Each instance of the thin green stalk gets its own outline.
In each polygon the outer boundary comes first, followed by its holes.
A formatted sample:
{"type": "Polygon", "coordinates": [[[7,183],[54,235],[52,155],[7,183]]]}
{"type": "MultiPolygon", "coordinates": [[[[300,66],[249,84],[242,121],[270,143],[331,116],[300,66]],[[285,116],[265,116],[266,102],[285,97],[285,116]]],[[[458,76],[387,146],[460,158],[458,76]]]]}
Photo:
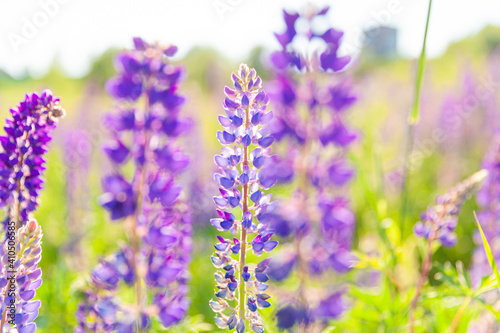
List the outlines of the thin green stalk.
{"type": "MultiPolygon", "coordinates": [[[[137,226],[139,218],[142,212],[144,196],[142,194],[142,189],[146,180],[147,172],[147,151],[145,151],[146,160],[145,161],[136,185],[137,187],[137,207],[136,212],[130,220],[129,226],[130,240],[132,251],[132,265],[136,278],[135,290],[136,294],[136,304],[139,312],[141,315],[144,308],[144,293],[141,273],[139,267],[139,262],[138,255],[140,251],[140,238],[137,233],[137,226]]],[[[136,331],[140,333],[144,332],[142,325],[140,315],[135,324],[136,331]]],[[[146,135],[146,142],[149,142],[149,135],[146,135]]],[[[144,148],[147,149],[147,143],[144,148]]]]}
{"type": "MultiPolygon", "coordinates": [[[[141,317],[145,307],[145,301],[146,293],[145,286],[139,266],[139,256],[141,244],[141,237],[137,234],[137,229],[140,216],[144,214],[145,198],[143,190],[148,173],[149,161],[148,163],[150,151],[148,149],[151,138],[151,134],[147,131],[145,135],[144,155],[145,159],[142,169],[138,178],[134,185],[137,196],[137,207],[134,215],[129,220],[129,237],[132,250],[132,265],[136,278],[135,289],[136,303],[139,314],[139,316],[135,324],[136,332],[141,333],[145,332],[145,330],[142,326],[141,317]]],[[[150,103],[149,98],[146,98],[145,102],[144,117],[149,113],[150,103]]]]}
{"type": "Polygon", "coordinates": [[[450,333],[455,333],[461,318],[463,315],[466,309],[470,303],[472,299],[472,297],[467,297],[466,299],[457,312],[452,322],[450,329],[450,333]]]}
{"type": "Polygon", "coordinates": [[[403,172],[402,191],[401,214],[400,212],[401,220],[401,241],[405,240],[406,234],[406,222],[405,224],[407,209],[408,202],[409,174],[409,169],[410,167],[409,162],[409,158],[411,153],[413,149],[414,137],[414,125],[407,123],[407,133],[405,150],[403,172]]]}
{"type": "Polygon", "coordinates": [[[423,79],[425,69],[426,53],[426,44],[428,33],[429,24],[432,4],[432,0],[429,0],[429,4],[428,8],[426,24],[424,37],[423,44],[420,56],[415,89],[415,98],[412,111],[408,119],[409,123],[414,125],[418,123],[420,116],[420,95],[423,79]]]}
{"type": "Polygon", "coordinates": [[[497,283],[497,287],[500,292],[500,273],[496,264],[495,258],[491,249],[491,247],[486,237],[480,224],[475,211],[472,213],[474,214],[474,218],[475,220],[481,235],[483,243],[483,245],[488,261],[493,272],[497,283]]]}
{"type": "MultiPolygon", "coordinates": [[[[246,229],[241,226],[240,237],[240,243],[241,245],[239,261],[240,272],[239,294],[239,298],[238,302],[239,306],[239,316],[241,320],[245,320],[246,287],[243,277],[243,269],[246,264],[247,236],[246,229]]],[[[244,185],[242,190],[243,194],[243,198],[242,221],[248,209],[248,196],[249,188],[248,184],[244,185]]],[[[244,147],[244,154],[243,166],[248,166],[249,162],[249,151],[248,147],[244,147]]],[[[249,106],[245,110],[245,127],[248,127],[250,125],[250,121],[249,106]]],[[[247,82],[242,86],[246,89],[247,82]]]]}
{"type": "Polygon", "coordinates": [[[433,242],[436,240],[437,230],[434,226],[430,233],[429,238],[427,242],[427,246],[426,255],[422,263],[421,273],[419,278],[415,295],[412,300],[410,304],[409,317],[409,333],[413,333],[414,331],[415,312],[417,308],[420,296],[422,292],[423,287],[427,279],[430,270],[432,265],[433,247],[432,248],[433,242]]]}
{"type": "Polygon", "coordinates": [[[428,9],[423,43],[419,61],[415,85],[414,103],[412,108],[409,113],[407,121],[408,125],[405,154],[403,170],[402,196],[401,213],[401,234],[404,239],[405,225],[405,221],[407,210],[409,179],[409,159],[412,149],[413,151],[414,137],[414,128],[420,118],[420,97],[425,69],[426,57],[426,45],[432,4],[432,0],[429,0],[429,4],[428,9]]]}

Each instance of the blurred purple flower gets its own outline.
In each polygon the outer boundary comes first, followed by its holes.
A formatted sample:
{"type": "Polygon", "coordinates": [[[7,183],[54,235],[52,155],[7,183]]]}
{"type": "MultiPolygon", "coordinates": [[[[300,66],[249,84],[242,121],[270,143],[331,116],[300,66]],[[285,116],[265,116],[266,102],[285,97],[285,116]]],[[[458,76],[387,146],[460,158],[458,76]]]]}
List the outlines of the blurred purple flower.
{"type": "Polygon", "coordinates": [[[483,169],[458,184],[444,194],[436,197],[436,204],[428,207],[422,215],[421,221],[417,222],[414,227],[414,232],[417,236],[425,238],[430,242],[438,240],[444,247],[451,247],[455,245],[457,241],[454,231],[457,225],[458,219],[463,203],[471,196],[473,192],[477,190],[488,175],[488,171],[483,169]]]}
{"type": "Polygon", "coordinates": [[[135,212],[136,206],[136,199],[131,185],[121,175],[111,175],[103,178],[103,188],[105,193],[99,197],[99,203],[111,212],[110,216],[112,220],[118,220],[131,215],[135,212]]]}
{"type": "Polygon", "coordinates": [[[126,219],[129,238],[119,251],[101,260],[91,273],[91,291],[87,292],[77,313],[78,319],[77,332],[98,328],[104,331],[134,332],[138,326],[143,331],[149,331],[153,318],[168,327],[176,324],[183,319],[189,306],[187,282],[189,278],[186,269],[191,260],[191,219],[188,207],[181,198],[182,187],[175,182],[176,176],[186,169],[190,159],[175,145],[176,138],[188,130],[190,121],[180,116],[180,108],[186,99],[178,94],[178,86],[183,72],[182,68],[172,65],[168,58],[175,53],[176,47],[157,43],[149,44],[136,37],[134,41],[136,49],[119,53],[114,61],[118,74],[105,85],[110,95],[123,105],[116,113],[107,115],[103,121],[112,133],[113,140],[105,144],[103,148],[113,166],[113,173],[105,176],[102,181],[104,192],[97,201],[110,213],[111,221],[126,219]],[[136,304],[132,307],[121,300],[118,294],[122,282],[136,291],[136,304]],[[128,163],[135,167],[134,177],[129,181],[122,173],[122,169],[128,163]],[[91,323],[84,319],[90,315],[97,320],[91,323]],[[102,305],[91,307],[87,305],[92,302],[102,305]],[[148,310],[153,304],[156,310],[152,312],[148,310]]]}
{"type": "Polygon", "coordinates": [[[281,329],[289,329],[293,328],[297,324],[307,326],[311,320],[311,314],[304,307],[298,306],[300,307],[295,307],[291,305],[287,305],[279,310],[276,314],[277,320],[277,326],[281,329]]]}
{"type": "Polygon", "coordinates": [[[341,274],[351,270],[355,257],[350,253],[355,225],[355,217],[342,195],[341,187],[347,184],[355,175],[346,158],[347,151],[358,135],[348,127],[345,118],[346,111],[356,100],[349,81],[335,73],[342,70],[350,63],[350,57],[338,55],[343,32],[327,27],[320,32],[317,27],[325,27],[321,17],[328,14],[329,8],[317,9],[310,5],[301,13],[285,13],[286,33],[275,35],[283,48],[271,55],[271,63],[274,68],[274,79],[270,84],[270,97],[275,107],[275,117],[270,123],[270,129],[274,137],[286,147],[286,156],[274,157],[265,164],[259,172],[259,178],[266,184],[293,183],[291,198],[281,204],[279,210],[263,216],[278,236],[286,237],[295,253],[282,256],[270,265],[269,275],[278,281],[283,280],[294,271],[302,277],[297,288],[296,297],[284,306],[278,316],[278,325],[283,328],[290,328],[299,323],[306,330],[314,321],[338,318],[344,309],[340,297],[334,298],[314,299],[308,296],[308,277],[312,275],[329,274],[333,271],[341,274]],[[299,53],[295,43],[297,37],[311,41],[311,47],[322,43],[322,52],[299,53]],[[312,310],[304,321],[294,318],[300,308],[312,310]],[[315,316],[313,310],[317,307],[322,310],[315,316]],[[301,24],[301,30],[295,30],[295,24],[301,24]]]}
{"type": "Polygon", "coordinates": [[[343,312],[345,307],[342,301],[342,292],[337,292],[332,294],[326,298],[321,301],[317,308],[314,309],[314,314],[317,318],[321,319],[338,318],[343,312]]]}

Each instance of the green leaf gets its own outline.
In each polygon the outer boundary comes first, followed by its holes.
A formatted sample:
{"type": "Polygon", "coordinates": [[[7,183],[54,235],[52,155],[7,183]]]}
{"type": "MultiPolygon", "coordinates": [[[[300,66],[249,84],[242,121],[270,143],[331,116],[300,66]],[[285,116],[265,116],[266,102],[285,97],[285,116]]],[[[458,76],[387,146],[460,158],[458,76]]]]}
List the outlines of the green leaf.
{"type": "Polygon", "coordinates": [[[474,217],[477,224],[482,237],[483,245],[484,248],[487,256],[488,261],[494,273],[497,282],[497,286],[500,291],[500,274],[497,267],[491,248],[478,220],[477,217],[476,213],[474,211],[474,217]]]}
{"type": "Polygon", "coordinates": [[[496,288],[497,284],[497,283],[496,279],[493,274],[492,275],[485,277],[482,278],[480,287],[475,291],[473,296],[476,297],[481,295],[491,290],[496,288]]]}

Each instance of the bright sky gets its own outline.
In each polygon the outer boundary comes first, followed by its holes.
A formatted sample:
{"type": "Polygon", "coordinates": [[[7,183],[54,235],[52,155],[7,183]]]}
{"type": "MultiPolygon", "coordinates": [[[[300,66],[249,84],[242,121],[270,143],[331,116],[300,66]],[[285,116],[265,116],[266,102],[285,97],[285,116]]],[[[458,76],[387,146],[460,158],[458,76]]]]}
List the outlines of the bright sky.
{"type": "MultiPolygon", "coordinates": [[[[27,71],[34,75],[41,75],[46,71],[55,58],[59,59],[64,69],[72,76],[80,76],[85,74],[92,59],[110,47],[130,47],[132,36],[140,36],[149,41],[160,40],[176,44],[181,55],[196,45],[212,46],[231,58],[237,60],[245,58],[248,51],[260,44],[272,49],[279,48],[272,32],[284,30],[281,8],[301,9],[308,1],[274,0],[83,0],[5,0],[0,2],[0,68],[17,78],[27,71]]],[[[364,29],[382,24],[394,26],[399,29],[398,48],[404,56],[415,57],[419,54],[423,36],[428,0],[318,0],[309,2],[322,6],[327,3],[331,5],[330,19],[334,27],[345,31],[345,52],[353,53],[359,50],[361,33],[364,29]]],[[[433,57],[443,52],[449,43],[475,33],[488,24],[500,25],[500,0],[436,0],[433,5],[428,41],[428,54],[433,57]]]]}

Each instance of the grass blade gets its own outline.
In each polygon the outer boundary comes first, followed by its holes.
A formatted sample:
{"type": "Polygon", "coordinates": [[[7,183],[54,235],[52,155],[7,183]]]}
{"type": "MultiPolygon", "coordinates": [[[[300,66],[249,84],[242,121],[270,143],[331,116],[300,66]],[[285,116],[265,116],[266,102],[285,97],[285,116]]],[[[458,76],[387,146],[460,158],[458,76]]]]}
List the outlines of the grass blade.
{"type": "Polygon", "coordinates": [[[421,54],[419,59],[418,70],[416,78],[414,100],[413,108],[409,110],[407,122],[407,131],[405,152],[404,159],[404,166],[402,188],[401,215],[401,229],[402,239],[404,239],[406,235],[406,221],[407,205],[409,193],[408,194],[409,180],[409,172],[408,168],[409,164],[409,158],[412,151],[413,150],[415,126],[418,122],[420,117],[420,97],[421,87],[423,83],[423,78],[425,70],[426,54],[426,44],[427,38],[432,5],[432,0],[429,0],[425,31],[421,54]]]}
{"type": "Polygon", "coordinates": [[[478,220],[477,217],[476,213],[474,211],[474,217],[481,235],[483,243],[483,246],[485,250],[487,257],[489,263],[493,271],[497,281],[497,286],[500,292],[500,274],[493,255],[491,248],[478,220]]]}
{"type": "Polygon", "coordinates": [[[414,125],[418,123],[420,116],[420,93],[424,74],[425,70],[426,54],[426,44],[431,11],[432,4],[432,0],[429,0],[429,2],[424,39],[420,56],[419,60],[418,69],[416,80],[414,102],[413,106],[412,111],[408,120],[409,124],[414,125]]]}

